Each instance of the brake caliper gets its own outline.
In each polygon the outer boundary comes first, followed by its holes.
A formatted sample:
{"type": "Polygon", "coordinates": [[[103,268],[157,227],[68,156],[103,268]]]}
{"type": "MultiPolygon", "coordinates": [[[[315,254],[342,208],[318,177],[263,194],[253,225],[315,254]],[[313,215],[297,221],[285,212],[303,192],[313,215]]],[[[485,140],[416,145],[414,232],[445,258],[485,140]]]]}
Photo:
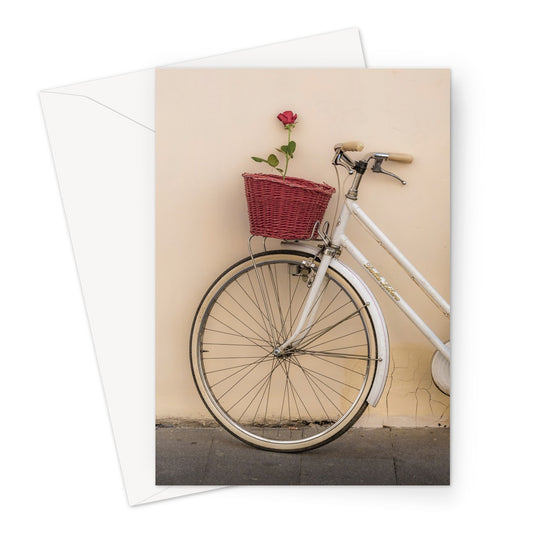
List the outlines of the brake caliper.
{"type": "Polygon", "coordinates": [[[297,276],[301,277],[302,281],[306,282],[308,289],[312,284],[316,274],[316,265],[311,259],[307,259],[302,261],[302,262],[297,268],[297,276]]]}

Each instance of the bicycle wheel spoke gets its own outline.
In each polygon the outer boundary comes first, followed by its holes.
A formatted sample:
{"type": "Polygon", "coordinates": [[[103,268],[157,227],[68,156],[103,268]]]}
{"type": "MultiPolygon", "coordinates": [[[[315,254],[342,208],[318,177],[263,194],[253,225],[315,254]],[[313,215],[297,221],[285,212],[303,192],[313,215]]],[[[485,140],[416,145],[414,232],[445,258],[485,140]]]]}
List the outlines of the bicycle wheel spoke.
{"type": "MultiPolygon", "coordinates": [[[[254,300],[250,298],[259,311],[264,325],[264,329],[268,332],[267,333],[270,337],[271,342],[274,344],[275,339],[273,335],[270,323],[271,323],[270,318],[265,314],[261,308],[255,289],[250,276],[249,272],[246,272],[246,276],[248,280],[251,289],[254,296],[254,300]],[[269,326],[266,326],[268,322],[269,326]]],[[[237,278],[237,284],[239,281],[237,278]]],[[[264,296],[263,299],[264,302],[264,296]]]]}
{"type": "MultiPolygon", "coordinates": [[[[319,319],[315,320],[311,326],[308,326],[310,331],[319,323],[323,321],[333,315],[340,310],[350,304],[350,302],[347,302],[338,308],[319,319]]],[[[323,329],[318,331],[323,331],[327,328],[323,328],[323,329]]],[[[313,335],[316,335],[318,332],[314,332],[313,335]]]]}
{"type": "Polygon", "coordinates": [[[268,332],[251,314],[233,295],[228,292],[228,295],[252,320],[254,322],[262,329],[267,336],[268,336],[268,332]]]}
{"type": "MultiPolygon", "coordinates": [[[[327,363],[338,367],[344,369],[342,370],[349,371],[363,376],[365,375],[361,372],[345,366],[330,360],[330,359],[321,355],[315,354],[311,354],[315,357],[327,363]]],[[[369,360],[369,358],[365,358],[362,360],[369,360]]],[[[355,358],[351,358],[349,359],[353,359],[355,358]]],[[[328,355],[330,354],[325,354],[328,355]]]]}
{"type": "MultiPolygon", "coordinates": [[[[332,298],[330,302],[322,311],[319,316],[316,317],[312,325],[308,327],[308,334],[316,324],[320,322],[324,319],[331,315],[330,314],[323,316],[326,311],[330,307],[341,292],[343,288],[339,288],[337,294],[332,298]]],[[[315,305],[319,302],[321,298],[329,284],[329,280],[328,279],[321,293],[317,298],[315,305]]]]}
{"type": "Polygon", "coordinates": [[[329,339],[320,343],[314,345],[313,347],[316,348],[325,344],[336,341],[349,336],[362,332],[364,332],[364,329],[358,329],[360,330],[350,331],[343,335],[341,335],[332,339],[329,339]]]}
{"type": "MultiPolygon", "coordinates": [[[[269,372],[269,373],[259,379],[259,380],[254,386],[253,385],[249,391],[248,391],[238,400],[230,407],[227,409],[228,413],[237,405],[247,396],[264,380],[269,380],[271,377],[277,365],[269,372]]],[[[238,383],[247,376],[243,376],[234,386],[238,384],[238,383]]]]}
{"type": "MultiPolygon", "coordinates": [[[[223,372],[237,368],[241,368],[241,369],[249,367],[249,366],[254,363],[247,363],[245,364],[232,366],[214,370],[206,371],[204,373],[206,376],[210,374],[218,373],[219,372],[223,372]]],[[[212,385],[215,386],[216,384],[212,385]]]]}
{"type": "Polygon", "coordinates": [[[283,314],[280,301],[279,284],[277,276],[276,264],[274,267],[275,275],[273,274],[272,269],[272,265],[268,265],[268,268],[272,285],[274,289],[275,297],[276,304],[280,320],[280,330],[281,338],[287,338],[286,332],[284,327],[283,314]]]}
{"type": "MultiPolygon", "coordinates": [[[[288,377],[286,369],[284,366],[284,362],[282,362],[281,365],[285,372],[285,382],[283,392],[283,397],[281,402],[281,406],[279,420],[278,426],[281,426],[284,405],[285,403],[285,399],[287,395],[288,383],[288,377]]],[[[288,408],[289,422],[290,420],[290,406],[288,403],[288,408]]]]}
{"type": "MultiPolygon", "coordinates": [[[[287,265],[288,277],[289,290],[289,294],[291,294],[291,297],[288,305],[288,309],[285,317],[284,322],[287,320],[287,316],[289,316],[289,324],[291,324],[292,320],[292,304],[296,291],[298,284],[296,281],[295,285],[294,292],[292,292],[291,287],[291,280],[292,276],[290,272],[290,265],[287,265]]],[[[289,331],[289,335],[293,332],[289,331]]]]}
{"type": "Polygon", "coordinates": [[[258,267],[254,260],[253,264],[253,268],[255,272],[259,288],[263,302],[267,318],[267,322],[270,330],[271,339],[273,344],[276,342],[276,336],[271,313],[269,312],[269,308],[267,304],[267,299],[268,295],[265,297],[265,292],[266,288],[264,284],[261,283],[261,281],[258,267]]]}
{"type": "MultiPolygon", "coordinates": [[[[237,383],[233,384],[225,393],[220,396],[220,399],[231,390],[231,388],[238,384],[243,379],[258,366],[258,365],[266,360],[266,356],[261,359],[262,360],[252,362],[244,367],[247,368],[251,366],[248,372],[237,381],[237,383]]],[[[241,369],[215,383],[211,384],[212,389],[217,386],[221,383],[241,372],[244,369],[241,369]]]]}
{"type": "Polygon", "coordinates": [[[326,419],[330,418],[330,417],[316,392],[315,387],[319,389],[320,391],[320,388],[312,385],[310,377],[306,371],[299,362],[295,356],[294,361],[295,363],[300,369],[304,375],[316,399],[320,405],[326,417],[326,419]]]}
{"type": "MultiPolygon", "coordinates": [[[[303,418],[300,412],[297,401],[296,396],[298,394],[292,381],[288,378],[290,389],[292,393],[294,401],[294,403],[298,416],[298,420],[303,420],[303,418]]],[[[288,370],[288,374],[290,371],[291,362],[289,361],[288,370]]],[[[305,405],[303,405],[303,406],[305,410],[305,405]]],[[[310,414],[308,413],[308,414],[310,418],[310,414]]],[[[299,397],[301,402],[301,398],[298,396],[299,397]]]]}
{"type": "Polygon", "coordinates": [[[302,369],[315,384],[316,387],[339,413],[341,415],[343,414],[335,402],[334,403],[331,399],[316,382],[319,382],[349,403],[351,403],[351,401],[343,395],[321,380],[313,375],[309,375],[315,373],[307,368],[301,367],[302,369]]]}
{"type": "Polygon", "coordinates": [[[277,328],[272,307],[271,299],[268,291],[266,291],[267,285],[263,268],[260,269],[261,275],[263,282],[263,287],[265,288],[266,296],[266,302],[268,305],[269,315],[271,318],[270,322],[272,330],[277,334],[273,335],[275,342],[279,343],[281,338],[281,334],[277,328]]]}
{"type": "MultiPolygon", "coordinates": [[[[216,330],[211,328],[205,328],[204,331],[209,331],[215,333],[219,333],[224,335],[240,337],[240,338],[243,337],[242,334],[233,333],[225,332],[220,330],[216,330]]],[[[249,337],[245,337],[248,339],[255,342],[261,342],[262,339],[249,337]]]]}
{"type": "Polygon", "coordinates": [[[204,346],[208,345],[217,346],[235,346],[246,347],[255,346],[267,349],[272,347],[269,346],[271,345],[262,345],[254,343],[250,344],[238,343],[222,343],[208,342],[204,342],[203,344],[204,346]]]}
{"type": "Polygon", "coordinates": [[[267,339],[265,339],[255,331],[254,330],[251,326],[248,326],[245,322],[230,311],[223,305],[218,301],[217,300],[216,304],[223,309],[227,313],[234,318],[241,324],[251,331],[259,336],[263,342],[269,344],[267,339]]]}
{"type": "MultiPolygon", "coordinates": [[[[216,360],[235,359],[247,359],[256,358],[254,359],[262,358],[265,356],[263,355],[259,356],[215,356],[213,357],[205,356],[201,359],[206,360],[216,360]]],[[[205,352],[210,352],[207,350],[202,350],[205,352]]]]}
{"type": "Polygon", "coordinates": [[[249,403],[240,416],[237,420],[237,422],[240,422],[242,418],[252,404],[255,399],[259,394],[263,390],[262,396],[252,420],[252,424],[255,419],[255,417],[260,406],[263,398],[271,379],[273,373],[278,365],[273,365],[270,372],[266,376],[265,378],[260,381],[263,381],[257,392],[250,401],[249,403]],[[264,391],[263,389],[264,386],[264,391]]]}
{"type": "Polygon", "coordinates": [[[287,332],[287,336],[291,336],[292,332],[293,319],[292,316],[293,302],[299,285],[297,281],[294,285],[294,290],[292,290],[291,285],[291,280],[293,276],[290,272],[290,265],[287,265],[288,269],[287,277],[288,279],[288,294],[291,294],[291,296],[287,306],[287,311],[283,320],[283,325],[287,324],[287,319],[289,319],[289,331],[287,332]]]}
{"type": "Polygon", "coordinates": [[[372,359],[368,355],[364,355],[348,353],[327,352],[321,351],[316,351],[310,350],[298,349],[298,353],[313,355],[319,355],[323,357],[327,357],[349,359],[368,360],[372,359]]]}
{"type": "MultiPolygon", "coordinates": [[[[315,370],[307,369],[310,372],[314,375],[319,375],[325,378],[340,384],[344,387],[353,388],[351,389],[358,390],[359,392],[360,389],[354,386],[333,378],[332,377],[322,373],[315,370]]],[[[333,389],[331,389],[342,397],[347,401],[350,402],[351,400],[343,396],[339,393],[333,389]]],[[[321,381],[323,384],[331,388],[330,386],[325,383],[327,382],[321,381]]]]}
{"type": "MultiPolygon", "coordinates": [[[[266,315],[261,308],[256,292],[249,274],[247,271],[246,275],[252,292],[254,296],[253,299],[240,283],[237,278],[236,282],[242,290],[254,305],[260,313],[263,323],[263,330],[269,334],[268,331],[270,329],[272,333],[272,326],[278,336],[280,333],[272,322],[268,315],[268,309],[266,309],[266,315]],[[269,323],[270,327],[267,327],[267,322],[269,323]]],[[[277,338],[270,333],[273,344],[277,338]]],[[[263,295],[264,292],[261,285],[260,287],[260,291],[263,295]]],[[[265,307],[266,305],[266,299],[265,301],[265,307]]],[[[257,282],[260,284],[260,281],[257,282]]]]}
{"type": "MultiPolygon", "coordinates": [[[[267,348],[262,348],[262,345],[260,345],[254,342],[251,337],[246,336],[234,329],[230,326],[224,323],[224,322],[217,318],[211,315],[210,319],[211,318],[216,321],[233,331],[234,331],[242,337],[246,339],[251,341],[252,343],[258,347],[259,347],[268,352],[267,348]]],[[[260,339],[265,342],[264,339],[260,339]]]]}
{"type": "MultiPolygon", "coordinates": [[[[298,406],[298,399],[307,414],[308,419],[307,422],[308,427],[313,421],[313,417],[310,412],[306,404],[301,397],[293,381],[288,377],[288,379],[290,390],[292,393],[294,401],[294,405],[298,414],[298,420],[304,422],[305,421],[302,415],[298,406]]],[[[290,368],[293,363],[292,359],[289,359],[287,373],[287,377],[290,372],[290,368]]],[[[293,366],[298,366],[297,364],[293,366]]]]}
{"type": "Polygon", "coordinates": [[[305,338],[306,342],[300,347],[302,349],[308,346],[313,342],[327,333],[358,314],[359,310],[350,314],[332,325],[325,328],[316,332],[315,332],[314,336],[310,339],[305,338]]]}
{"type": "MultiPolygon", "coordinates": [[[[254,423],[264,398],[267,391],[268,390],[270,390],[270,380],[267,381],[269,382],[265,381],[265,387],[264,389],[260,400],[251,422],[253,426],[254,423]]],[[[277,361],[276,359],[272,358],[272,366],[270,374],[271,377],[273,372],[275,370],[275,366],[277,361]]],[[[268,407],[268,401],[269,397],[267,394],[267,409],[268,407]]],[[[266,414],[265,416],[265,422],[266,420],[266,414]]]]}
{"type": "Polygon", "coordinates": [[[307,298],[308,291],[302,291],[302,299],[299,307],[297,311],[294,315],[293,319],[290,325],[289,332],[290,330],[291,334],[297,321],[301,313],[307,298]]]}
{"type": "MultiPolygon", "coordinates": [[[[265,407],[264,424],[266,425],[270,396],[271,388],[271,378],[269,381],[267,399],[265,407]]],[[[270,379],[275,369],[279,365],[279,361],[274,361],[273,359],[273,364],[272,369],[270,375],[270,379]]]]}

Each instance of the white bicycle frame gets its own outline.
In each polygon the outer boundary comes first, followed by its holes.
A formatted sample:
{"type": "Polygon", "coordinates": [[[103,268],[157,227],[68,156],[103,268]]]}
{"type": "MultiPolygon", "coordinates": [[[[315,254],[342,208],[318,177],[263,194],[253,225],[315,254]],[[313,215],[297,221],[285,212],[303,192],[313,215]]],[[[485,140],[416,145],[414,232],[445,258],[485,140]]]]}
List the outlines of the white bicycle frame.
{"type": "Polygon", "coordinates": [[[290,345],[296,345],[301,342],[312,325],[317,308],[316,301],[327,270],[340,248],[344,247],[355,260],[369,273],[371,277],[414,324],[419,330],[446,359],[450,362],[450,350],[403,299],[345,234],[346,226],[351,214],[355,216],[362,224],[399,264],[408,273],[411,278],[442,311],[448,317],[450,313],[450,306],[441,296],[369,217],[353,199],[346,198],[336,226],[331,238],[330,245],[324,248],[324,253],[312,284],[299,322],[292,336],[282,345],[277,349],[281,352],[290,345]]]}

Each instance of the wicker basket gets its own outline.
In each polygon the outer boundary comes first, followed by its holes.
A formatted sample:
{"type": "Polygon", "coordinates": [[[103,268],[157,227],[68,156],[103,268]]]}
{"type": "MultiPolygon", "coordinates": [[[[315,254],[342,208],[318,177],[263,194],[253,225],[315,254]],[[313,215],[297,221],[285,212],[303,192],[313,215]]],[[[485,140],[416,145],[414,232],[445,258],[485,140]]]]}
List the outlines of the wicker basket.
{"type": "Polygon", "coordinates": [[[287,177],[283,179],[280,175],[243,173],[247,202],[251,234],[280,239],[296,240],[313,238],[317,235],[312,235],[316,221],[321,222],[330,199],[336,189],[326,184],[319,184],[301,178],[287,177]]]}

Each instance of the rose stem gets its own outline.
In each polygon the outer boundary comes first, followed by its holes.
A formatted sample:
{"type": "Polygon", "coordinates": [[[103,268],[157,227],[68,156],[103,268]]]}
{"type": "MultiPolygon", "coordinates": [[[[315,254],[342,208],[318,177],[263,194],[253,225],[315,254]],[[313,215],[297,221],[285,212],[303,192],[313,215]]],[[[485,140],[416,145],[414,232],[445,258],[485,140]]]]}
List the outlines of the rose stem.
{"type": "MultiPolygon", "coordinates": [[[[290,157],[288,153],[286,153],[286,162],[283,178],[285,178],[287,172],[289,160],[290,157]]],[[[289,123],[287,126],[288,134],[288,138],[287,147],[289,146],[291,133],[291,126],[289,123]]]]}

